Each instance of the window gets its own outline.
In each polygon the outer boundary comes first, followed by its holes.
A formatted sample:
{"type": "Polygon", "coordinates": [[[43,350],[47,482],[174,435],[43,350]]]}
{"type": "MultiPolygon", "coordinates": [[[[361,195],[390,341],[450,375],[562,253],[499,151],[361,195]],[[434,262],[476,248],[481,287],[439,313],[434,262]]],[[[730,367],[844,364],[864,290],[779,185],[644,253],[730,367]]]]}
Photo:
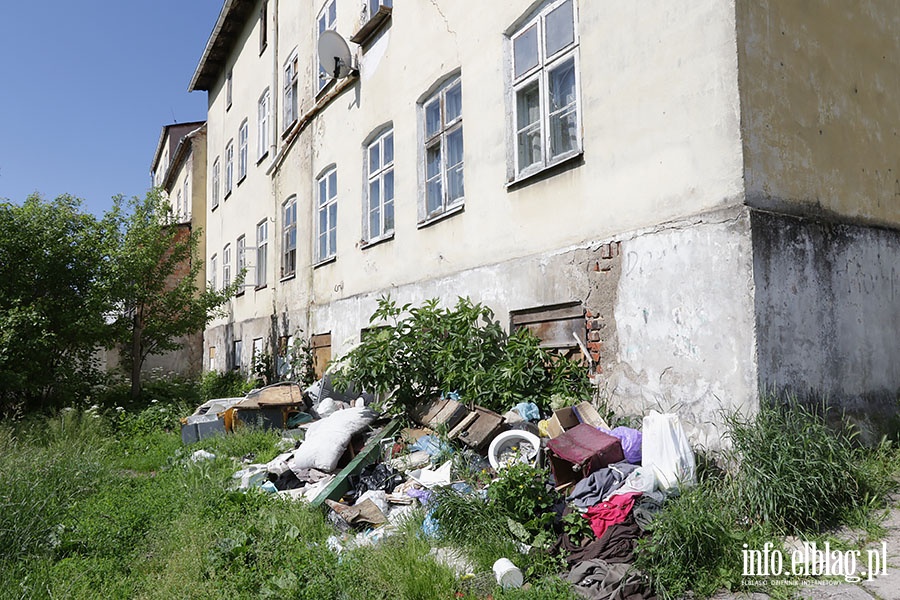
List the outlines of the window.
{"type": "Polygon", "coordinates": [[[192,205],[189,194],[189,190],[190,170],[185,179],[183,187],[184,195],[184,212],[183,216],[185,220],[190,220],[192,215],[192,205]]]}
{"type": "Polygon", "coordinates": [[[240,370],[242,363],[242,340],[235,340],[233,343],[233,370],[240,370]]]}
{"type": "Polygon", "coordinates": [[[226,75],[226,111],[229,110],[232,104],[233,80],[232,72],[233,71],[229,70],[226,75]]]}
{"type": "Polygon", "coordinates": [[[295,52],[286,64],[284,71],[284,128],[285,132],[289,127],[298,117],[298,58],[295,52]]]}
{"type": "Polygon", "coordinates": [[[223,254],[222,258],[223,266],[223,287],[226,288],[231,284],[231,248],[230,244],[226,244],[223,249],[223,254]]]}
{"type": "Polygon", "coordinates": [[[233,174],[234,176],[234,155],[233,140],[230,140],[226,146],[225,157],[225,188],[224,195],[226,199],[230,193],[231,193],[234,181],[233,174]]]}
{"type": "MultiPolygon", "coordinates": [[[[236,239],[236,273],[238,274],[245,273],[246,267],[246,240],[244,235],[242,235],[236,239]]],[[[237,295],[240,295],[244,293],[244,286],[243,285],[236,291],[237,295]]]]}
{"type": "Polygon", "coordinates": [[[267,252],[268,230],[268,223],[266,219],[257,224],[256,233],[257,250],[256,271],[256,288],[262,288],[266,286],[267,266],[267,252]]]}
{"type": "Polygon", "coordinates": [[[209,347],[209,358],[208,369],[213,372],[215,369],[216,347],[209,347]]]}
{"type": "Polygon", "coordinates": [[[255,338],[252,342],[252,349],[251,364],[255,368],[258,361],[264,360],[263,349],[263,338],[255,338]]]}
{"type": "Polygon", "coordinates": [[[296,268],[297,216],[296,197],[291,197],[284,203],[282,212],[283,220],[283,229],[282,246],[283,250],[282,259],[282,277],[289,277],[294,275],[296,268]]]}
{"type": "Polygon", "coordinates": [[[258,102],[258,160],[260,160],[268,153],[269,145],[269,125],[270,103],[270,95],[268,87],[263,93],[258,102]]]}
{"type": "Polygon", "coordinates": [[[513,104],[515,138],[514,147],[514,174],[517,179],[532,174],[580,152],[580,116],[578,96],[578,43],[573,0],[557,0],[546,7],[512,34],[513,104]]]}
{"type": "Polygon", "coordinates": [[[419,214],[423,221],[441,214],[451,207],[461,204],[464,198],[464,184],[463,167],[464,163],[461,82],[460,77],[456,76],[447,82],[422,104],[425,137],[424,154],[424,214],[419,214]]]}
{"type": "Polygon", "coordinates": [[[267,42],[268,20],[267,16],[268,0],[263,1],[259,14],[259,54],[261,55],[267,47],[267,42]]]}
{"type": "Polygon", "coordinates": [[[248,147],[248,135],[249,131],[248,122],[246,118],[241,125],[239,131],[239,144],[238,167],[238,183],[246,177],[247,173],[248,147]]]}
{"type": "Polygon", "coordinates": [[[209,286],[213,289],[217,289],[217,277],[218,257],[214,254],[210,259],[210,272],[208,278],[209,286]]]}
{"type": "Polygon", "coordinates": [[[317,195],[318,200],[317,205],[318,222],[317,227],[317,261],[320,262],[336,255],[336,229],[337,207],[337,177],[336,168],[332,167],[317,179],[318,190],[317,195]]]}
{"type": "MultiPolygon", "coordinates": [[[[317,20],[317,31],[316,40],[325,30],[330,30],[335,28],[336,18],[336,0],[329,0],[325,5],[319,14],[317,20]]],[[[316,56],[314,56],[316,68],[318,71],[318,76],[316,79],[316,92],[321,91],[327,84],[330,80],[328,72],[320,65],[316,56]]]]}
{"type": "Polygon", "coordinates": [[[394,158],[393,137],[393,130],[389,129],[378,137],[366,147],[367,165],[367,191],[364,208],[366,240],[373,240],[391,234],[394,229],[394,179],[393,162],[394,158]]]}
{"type": "Polygon", "coordinates": [[[216,158],[213,164],[212,172],[211,207],[213,209],[217,208],[219,202],[220,166],[219,157],[216,158]]]}
{"type": "Polygon", "coordinates": [[[388,7],[392,7],[392,0],[366,0],[366,5],[367,13],[366,20],[371,19],[378,11],[381,6],[388,7]]]}
{"type": "Polygon", "coordinates": [[[182,192],[179,188],[176,195],[176,204],[175,221],[177,222],[181,220],[182,214],[182,192]]]}

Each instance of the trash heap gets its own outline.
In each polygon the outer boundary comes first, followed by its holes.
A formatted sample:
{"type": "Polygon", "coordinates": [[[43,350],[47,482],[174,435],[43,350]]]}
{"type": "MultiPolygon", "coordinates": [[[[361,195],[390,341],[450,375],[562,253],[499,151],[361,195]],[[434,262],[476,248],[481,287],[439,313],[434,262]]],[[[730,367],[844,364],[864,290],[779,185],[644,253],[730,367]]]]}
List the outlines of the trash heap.
{"type": "MultiPolygon", "coordinates": [[[[395,531],[410,511],[427,504],[437,488],[450,488],[466,494],[479,493],[478,485],[489,486],[509,465],[520,463],[549,468],[546,490],[564,501],[556,503],[547,521],[552,547],[569,568],[563,576],[582,595],[589,598],[650,597],[646,583],[632,567],[637,541],[646,536],[667,495],[695,482],[695,459],[677,415],[652,412],[643,418],[642,430],[625,427],[610,428],[589,401],[543,414],[535,404],[521,403],[502,415],[479,406],[468,406],[452,392],[416,407],[411,414],[392,418],[373,411],[373,397],[355,390],[336,391],[327,376],[303,391],[297,383],[282,383],[252,391],[247,397],[213,400],[200,406],[194,414],[182,420],[182,440],[187,444],[208,436],[227,433],[244,424],[280,429],[290,448],[266,464],[247,464],[233,475],[236,489],[258,488],[274,495],[323,507],[336,530],[327,545],[337,553],[354,546],[372,544],[395,531]],[[456,480],[453,455],[465,454],[467,468],[484,475],[478,484],[456,480]],[[589,524],[592,535],[570,536],[562,522],[583,519],[589,524]]],[[[510,557],[498,556],[493,575],[500,585],[520,587],[524,576],[510,557]]],[[[423,527],[424,533],[433,536],[441,527],[428,510],[423,527]]],[[[462,575],[471,569],[458,555],[449,559],[462,575]]]]}

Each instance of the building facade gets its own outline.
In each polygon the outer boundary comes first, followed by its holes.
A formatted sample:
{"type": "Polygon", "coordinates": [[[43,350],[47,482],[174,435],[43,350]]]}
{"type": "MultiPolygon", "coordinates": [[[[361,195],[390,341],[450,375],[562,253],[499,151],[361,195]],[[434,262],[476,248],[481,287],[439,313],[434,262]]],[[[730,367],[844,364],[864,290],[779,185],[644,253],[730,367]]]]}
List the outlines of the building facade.
{"type": "Polygon", "coordinates": [[[300,3],[275,0],[226,0],[189,88],[208,92],[207,278],[219,285],[246,268],[245,289],[204,334],[204,360],[208,369],[245,368],[296,335],[311,339],[321,365],[358,342],[381,294],[403,303],[468,296],[491,307],[502,322],[540,331],[548,346],[588,355],[601,392],[621,413],[642,414],[652,408],[681,412],[697,444],[718,446],[722,410],[753,411],[764,392],[821,396],[842,404],[860,417],[894,413],[900,384],[899,337],[900,183],[897,142],[900,51],[900,10],[889,0],[850,10],[840,1],[819,0],[813,12],[769,1],[671,0],[619,4],[568,0],[498,2],[335,0],[300,3]],[[317,41],[329,29],[348,40],[353,62],[335,78],[318,64],[317,41]]]}
{"type": "MultiPolygon", "coordinates": [[[[178,240],[199,230],[199,252],[204,262],[198,275],[200,282],[206,282],[205,233],[207,194],[206,125],[204,121],[166,125],[162,129],[151,167],[151,182],[170,203],[173,217],[172,226],[178,229],[178,240]]],[[[182,337],[180,350],[147,357],[142,368],[147,374],[156,371],[194,377],[203,371],[203,333],[199,332],[182,337]]],[[[179,278],[190,272],[190,264],[185,264],[172,276],[179,278]]]]}

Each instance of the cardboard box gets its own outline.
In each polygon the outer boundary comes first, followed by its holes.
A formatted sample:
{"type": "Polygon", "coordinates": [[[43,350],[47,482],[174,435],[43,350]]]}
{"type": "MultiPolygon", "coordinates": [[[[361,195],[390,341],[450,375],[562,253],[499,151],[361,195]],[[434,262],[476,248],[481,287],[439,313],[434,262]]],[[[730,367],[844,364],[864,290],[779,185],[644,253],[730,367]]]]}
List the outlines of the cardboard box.
{"type": "Polygon", "coordinates": [[[562,409],[554,411],[553,416],[549,419],[547,428],[551,438],[556,438],[564,432],[573,428],[581,423],[586,423],[596,428],[602,427],[608,430],[610,428],[597,411],[590,403],[585,401],[575,406],[566,407],[562,409]]]}

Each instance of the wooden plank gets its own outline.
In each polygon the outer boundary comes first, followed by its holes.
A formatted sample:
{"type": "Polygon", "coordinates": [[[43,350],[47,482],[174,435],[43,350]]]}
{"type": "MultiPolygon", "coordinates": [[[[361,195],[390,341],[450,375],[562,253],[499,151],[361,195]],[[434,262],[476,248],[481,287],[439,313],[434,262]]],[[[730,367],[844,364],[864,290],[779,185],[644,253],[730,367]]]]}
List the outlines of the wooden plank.
{"type": "Polygon", "coordinates": [[[427,427],[432,420],[436,417],[446,404],[447,400],[438,398],[428,403],[417,406],[411,415],[415,421],[422,425],[427,427]]]}
{"type": "Polygon", "coordinates": [[[444,426],[446,430],[450,430],[456,426],[469,412],[464,405],[451,399],[446,401],[445,405],[435,417],[427,424],[430,428],[434,429],[440,426],[444,426]]]}
{"type": "Polygon", "coordinates": [[[472,411],[465,417],[459,423],[448,435],[449,440],[455,439],[473,423],[478,418],[479,414],[477,411],[472,411]]]}
{"type": "Polygon", "coordinates": [[[505,419],[498,414],[481,407],[476,407],[478,418],[458,437],[462,442],[476,449],[479,449],[492,440],[505,424],[505,419]]]}
{"type": "Polygon", "coordinates": [[[379,459],[382,447],[380,442],[385,438],[392,438],[401,429],[401,422],[399,418],[395,417],[377,433],[373,435],[367,444],[353,460],[337,474],[332,482],[311,502],[312,506],[317,507],[322,505],[326,499],[337,500],[349,490],[349,484],[348,479],[350,475],[358,473],[366,466],[375,462],[379,459]]]}

